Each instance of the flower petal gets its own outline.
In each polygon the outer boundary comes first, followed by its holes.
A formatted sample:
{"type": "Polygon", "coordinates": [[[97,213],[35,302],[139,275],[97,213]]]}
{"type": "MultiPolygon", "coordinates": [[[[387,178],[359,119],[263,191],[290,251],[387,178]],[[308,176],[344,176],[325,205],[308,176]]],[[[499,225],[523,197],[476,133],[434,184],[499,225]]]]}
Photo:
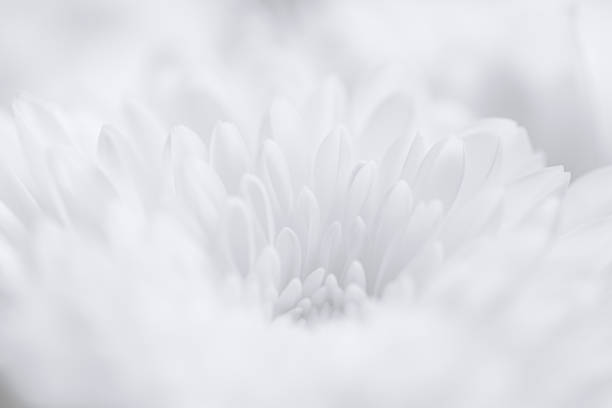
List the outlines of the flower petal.
{"type": "Polygon", "coordinates": [[[281,265],[279,256],[275,248],[271,246],[267,246],[262,250],[254,264],[253,269],[254,274],[257,275],[260,280],[259,282],[265,287],[271,287],[276,291],[280,290],[281,265]]]}
{"type": "Polygon", "coordinates": [[[264,179],[267,186],[273,207],[276,208],[277,219],[277,223],[281,225],[286,222],[286,219],[293,204],[293,190],[289,170],[284,155],[276,143],[271,140],[265,140],[262,155],[262,163],[264,179]]]}
{"type": "Polygon", "coordinates": [[[232,197],[228,199],[226,221],[226,243],[230,254],[230,258],[241,275],[246,276],[248,273],[253,262],[254,254],[254,246],[251,228],[251,216],[248,208],[243,200],[232,197]]]}
{"type": "Polygon", "coordinates": [[[376,176],[376,164],[372,161],[362,164],[355,170],[348,191],[346,201],[345,219],[353,219],[357,216],[362,214],[362,209],[369,195],[376,176]]]}
{"type": "Polygon", "coordinates": [[[210,149],[210,162],[211,166],[219,176],[228,191],[233,194],[238,193],[240,181],[244,173],[248,171],[250,162],[248,150],[236,126],[232,124],[222,122],[217,125],[213,132],[210,149]]]}
{"type": "Polygon", "coordinates": [[[267,243],[272,243],[274,239],[274,221],[270,201],[266,190],[262,182],[258,177],[251,174],[247,174],[243,176],[241,183],[241,190],[243,194],[253,210],[258,223],[265,236],[267,243]]]}
{"type": "Polygon", "coordinates": [[[303,274],[314,267],[314,263],[317,261],[316,257],[318,249],[318,240],[321,226],[320,212],[317,200],[311,190],[305,187],[301,190],[296,202],[296,206],[294,214],[294,219],[296,219],[296,232],[302,244],[303,274]]]}
{"type": "Polygon", "coordinates": [[[304,296],[311,296],[317,289],[321,287],[324,281],[325,276],[326,272],[324,268],[318,268],[309,274],[308,274],[304,280],[303,287],[304,296]]]}
{"type": "Polygon", "coordinates": [[[325,268],[330,274],[338,274],[344,254],[344,249],[342,237],[342,229],[339,222],[333,222],[323,234],[321,239],[319,252],[320,256],[319,261],[321,266],[325,268]]]}
{"type": "Polygon", "coordinates": [[[171,129],[168,139],[168,144],[173,162],[179,162],[183,160],[187,157],[195,157],[207,161],[209,157],[208,149],[202,138],[190,129],[185,126],[179,125],[171,129]]]}
{"type": "Polygon", "coordinates": [[[415,196],[422,200],[439,199],[444,205],[446,209],[450,208],[459,192],[463,178],[465,162],[463,141],[453,138],[443,142],[440,146],[432,149],[424,160],[417,177],[417,183],[415,189],[415,196]]]}
{"type": "Polygon", "coordinates": [[[348,175],[350,155],[350,145],[348,139],[347,131],[343,127],[338,127],[326,138],[323,141],[319,147],[313,165],[313,189],[319,201],[322,216],[326,220],[331,209],[337,190],[342,186],[344,181],[348,175]]]}
{"type": "Polygon", "coordinates": [[[292,279],[300,276],[301,268],[301,250],[300,243],[294,231],[289,228],[285,227],[279,232],[276,238],[275,247],[278,252],[281,263],[281,287],[283,287],[292,279]]]}
{"type": "Polygon", "coordinates": [[[293,308],[298,302],[302,297],[302,285],[299,279],[293,278],[281,293],[279,297],[275,306],[275,310],[276,314],[281,314],[286,312],[293,308]]]}
{"type": "Polygon", "coordinates": [[[563,231],[567,231],[578,226],[593,222],[607,216],[612,215],[612,167],[606,167],[591,172],[577,179],[570,185],[564,200],[564,204],[562,223],[561,227],[563,231]]]}
{"type": "Polygon", "coordinates": [[[352,284],[353,284],[364,290],[366,289],[366,276],[363,267],[359,261],[353,261],[349,267],[344,278],[343,283],[345,288],[352,284]]]}

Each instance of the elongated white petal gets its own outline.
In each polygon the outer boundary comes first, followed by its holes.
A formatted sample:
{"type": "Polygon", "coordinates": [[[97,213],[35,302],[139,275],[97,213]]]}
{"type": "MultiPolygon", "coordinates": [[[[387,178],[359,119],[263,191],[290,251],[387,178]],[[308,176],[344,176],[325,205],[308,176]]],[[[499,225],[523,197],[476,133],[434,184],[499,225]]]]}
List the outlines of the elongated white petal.
{"type": "Polygon", "coordinates": [[[389,145],[380,163],[379,174],[381,182],[379,187],[380,189],[379,193],[383,195],[392,184],[399,179],[416,135],[412,134],[407,135],[401,135],[389,145]]]}
{"type": "Polygon", "coordinates": [[[270,202],[266,189],[261,180],[257,177],[251,174],[246,174],[241,181],[241,189],[243,194],[246,198],[254,212],[254,214],[257,218],[260,228],[261,228],[268,243],[272,243],[274,236],[274,219],[270,202]]]}
{"type": "Polygon", "coordinates": [[[276,304],[276,313],[279,314],[283,313],[289,310],[294,306],[295,306],[301,297],[302,293],[302,285],[299,279],[293,278],[289,283],[283,291],[282,291],[276,304]]]}
{"type": "Polygon", "coordinates": [[[455,201],[463,180],[465,161],[463,143],[459,140],[453,139],[444,143],[437,148],[431,150],[418,173],[418,180],[415,189],[415,193],[420,199],[425,200],[438,199],[444,204],[445,208],[449,208],[455,201]]]}
{"type": "Polygon", "coordinates": [[[320,256],[319,263],[327,270],[333,273],[338,273],[343,257],[344,248],[343,243],[342,229],[339,222],[333,222],[323,234],[321,238],[320,256]]]}
{"type": "Polygon", "coordinates": [[[318,268],[313,271],[306,276],[304,280],[303,286],[303,290],[304,296],[311,296],[315,291],[321,287],[324,281],[325,275],[325,268],[318,268]]]}
{"type": "Polygon", "coordinates": [[[366,287],[366,276],[362,266],[359,261],[352,262],[347,271],[344,280],[344,285],[346,289],[350,285],[356,285],[360,288],[365,291],[366,287]]]}
{"type": "Polygon", "coordinates": [[[190,129],[185,126],[179,125],[171,129],[168,139],[169,149],[170,147],[173,162],[179,162],[187,157],[195,157],[207,161],[209,157],[208,149],[202,138],[190,129]]]}
{"type": "Polygon", "coordinates": [[[314,267],[314,263],[316,259],[318,248],[318,240],[320,233],[320,209],[316,198],[310,189],[306,187],[301,190],[297,199],[295,212],[294,216],[297,221],[296,229],[299,234],[299,238],[302,245],[302,258],[304,263],[303,274],[314,267]]]}
{"type": "Polygon", "coordinates": [[[211,166],[219,176],[230,193],[238,193],[240,180],[243,174],[247,172],[249,165],[249,156],[248,151],[244,143],[236,126],[229,123],[219,123],[215,128],[212,138],[210,148],[210,160],[211,166]]]}
{"type": "Polygon", "coordinates": [[[351,182],[350,182],[346,200],[346,210],[345,217],[348,219],[352,219],[359,215],[361,216],[363,207],[367,200],[376,176],[376,166],[374,162],[368,162],[358,167],[354,173],[351,182]]]}
{"type": "Polygon", "coordinates": [[[349,227],[349,233],[347,237],[347,256],[349,260],[352,259],[357,258],[362,255],[362,251],[364,251],[367,240],[367,227],[365,223],[361,217],[356,217],[351,223],[349,227]]]}
{"type": "Polygon", "coordinates": [[[280,290],[281,272],[281,262],[278,253],[275,248],[271,246],[268,246],[262,250],[253,267],[254,273],[259,276],[264,287],[270,286],[277,291],[280,290]]]}
{"type": "Polygon", "coordinates": [[[227,243],[231,258],[239,272],[243,275],[247,274],[253,261],[254,253],[253,233],[251,229],[252,224],[251,215],[243,200],[232,198],[228,202],[227,225],[227,243]]]}
{"type": "Polygon", "coordinates": [[[381,156],[384,151],[384,147],[394,140],[401,137],[407,137],[411,129],[412,123],[414,119],[414,102],[410,96],[401,93],[397,93],[388,96],[382,101],[371,115],[368,123],[361,135],[362,158],[377,158],[381,156]]]}
{"type": "Polygon", "coordinates": [[[331,132],[329,136],[325,138],[319,147],[314,160],[313,169],[313,189],[318,198],[322,213],[326,216],[331,209],[334,199],[336,189],[341,188],[343,182],[348,175],[349,162],[350,158],[350,146],[348,140],[348,136],[345,129],[341,127],[331,132]]]}
{"type": "Polygon", "coordinates": [[[500,137],[496,134],[491,134],[487,132],[472,131],[461,137],[464,142],[465,156],[465,167],[463,180],[460,193],[462,199],[469,199],[474,193],[488,184],[494,183],[499,175],[502,164],[501,156],[503,152],[500,137]]]}
{"type": "Polygon", "coordinates": [[[377,225],[374,237],[374,243],[378,248],[383,247],[397,234],[402,232],[397,230],[397,225],[406,225],[412,213],[413,199],[411,190],[407,183],[400,179],[386,196],[380,209],[376,224],[377,225]]]}
{"type": "Polygon", "coordinates": [[[286,161],[283,154],[275,142],[268,140],[264,144],[262,155],[262,162],[264,178],[270,195],[278,217],[277,222],[284,222],[283,218],[286,217],[293,203],[293,189],[286,161]]]}
{"type": "Polygon", "coordinates": [[[291,229],[284,227],[279,233],[276,238],[275,245],[280,257],[281,265],[281,287],[283,287],[292,279],[300,276],[301,267],[302,267],[300,243],[295,233],[291,229]]]}
{"type": "Polygon", "coordinates": [[[410,149],[406,158],[404,162],[402,170],[401,177],[403,179],[409,183],[409,185],[414,185],[416,176],[419,168],[425,155],[426,150],[423,138],[417,134],[411,144],[410,149]]]}
{"type": "Polygon", "coordinates": [[[158,121],[155,115],[143,105],[135,101],[131,101],[126,105],[123,113],[125,118],[123,127],[135,146],[138,146],[143,155],[149,160],[154,162],[160,160],[163,153],[163,148],[166,141],[166,135],[161,124],[158,121]]]}

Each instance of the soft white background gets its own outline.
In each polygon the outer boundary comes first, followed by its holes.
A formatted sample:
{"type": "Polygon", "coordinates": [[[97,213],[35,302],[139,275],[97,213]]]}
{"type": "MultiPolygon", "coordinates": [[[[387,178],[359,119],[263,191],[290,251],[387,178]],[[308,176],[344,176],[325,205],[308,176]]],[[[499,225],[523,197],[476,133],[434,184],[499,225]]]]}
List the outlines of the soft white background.
{"type": "Polygon", "coordinates": [[[206,132],[209,122],[198,123],[199,110],[212,108],[195,95],[174,95],[190,106],[191,111],[174,109],[164,90],[181,81],[204,83],[213,87],[224,81],[223,93],[235,86],[247,109],[267,103],[276,93],[295,98],[308,91],[321,75],[334,74],[349,83],[389,65],[398,65],[442,104],[458,105],[478,116],[501,116],[513,118],[527,128],[537,148],[544,150],[551,164],[564,164],[574,175],[612,162],[612,122],[607,114],[612,104],[612,81],[607,77],[612,67],[612,53],[609,44],[612,3],[605,1],[456,1],[342,0],[333,2],[293,0],[164,1],[124,0],[3,0],[0,4],[0,106],[8,109],[13,98],[22,90],[72,107],[94,107],[97,112],[111,109],[126,98],[146,99],[169,122],[180,121],[206,132]]]}

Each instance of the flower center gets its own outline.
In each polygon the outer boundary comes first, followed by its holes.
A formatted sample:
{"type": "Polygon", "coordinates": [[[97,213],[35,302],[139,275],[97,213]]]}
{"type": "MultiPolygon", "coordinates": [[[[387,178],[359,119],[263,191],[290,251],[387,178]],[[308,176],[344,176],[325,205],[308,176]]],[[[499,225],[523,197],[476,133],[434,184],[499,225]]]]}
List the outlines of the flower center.
{"type": "Polygon", "coordinates": [[[345,133],[338,131],[326,138],[319,148],[308,176],[300,179],[299,172],[288,166],[285,155],[275,142],[269,140],[264,143],[259,164],[252,173],[231,174],[230,169],[217,170],[229,191],[234,193],[228,201],[225,229],[228,254],[231,262],[242,275],[259,285],[273,309],[273,315],[289,314],[297,319],[307,320],[339,315],[358,309],[365,299],[381,297],[389,284],[403,272],[415,269],[421,253],[436,254],[431,237],[442,211],[442,204],[436,200],[421,200],[415,205],[413,189],[409,183],[412,169],[404,163],[396,169],[389,169],[389,163],[379,165],[374,161],[351,162],[345,133]],[[295,195],[294,189],[302,179],[302,186],[295,195]]]}

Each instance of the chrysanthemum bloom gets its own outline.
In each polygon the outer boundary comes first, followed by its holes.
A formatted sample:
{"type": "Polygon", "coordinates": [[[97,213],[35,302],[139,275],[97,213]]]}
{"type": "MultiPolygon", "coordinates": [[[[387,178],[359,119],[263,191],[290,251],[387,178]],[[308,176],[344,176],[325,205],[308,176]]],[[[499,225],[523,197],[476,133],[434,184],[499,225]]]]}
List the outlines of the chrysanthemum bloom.
{"type": "Polygon", "coordinates": [[[129,108],[125,126],[104,126],[94,139],[55,108],[23,98],[14,103],[14,121],[6,125],[5,168],[1,170],[0,357],[4,398],[43,407],[362,406],[603,406],[611,401],[609,382],[611,372],[608,286],[610,267],[610,170],[590,174],[568,189],[569,175],[559,167],[545,167],[541,156],[533,152],[525,131],[509,120],[486,120],[442,138],[431,124],[423,133],[415,118],[406,118],[404,93],[369,92],[349,99],[338,83],[330,81],[319,98],[299,109],[284,101],[275,101],[261,129],[244,129],[221,121],[210,135],[198,135],[182,125],[164,133],[142,110],[129,108]]]}

